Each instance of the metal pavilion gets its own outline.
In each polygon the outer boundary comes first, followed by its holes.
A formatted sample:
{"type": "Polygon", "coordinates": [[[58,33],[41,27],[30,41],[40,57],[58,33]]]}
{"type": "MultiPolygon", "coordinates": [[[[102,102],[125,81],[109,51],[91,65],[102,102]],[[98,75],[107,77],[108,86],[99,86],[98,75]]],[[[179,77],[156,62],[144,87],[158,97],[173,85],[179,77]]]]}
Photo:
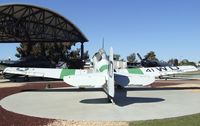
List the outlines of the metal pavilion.
{"type": "Polygon", "coordinates": [[[64,17],[57,13],[51,10],[33,5],[21,4],[9,4],[5,5],[0,5],[0,43],[12,43],[27,42],[31,44],[35,43],[36,42],[67,42],[76,43],[80,42],[81,44],[81,56],[83,56],[84,48],[84,47],[83,43],[88,41],[88,40],[85,36],[74,24],[64,17]]]}

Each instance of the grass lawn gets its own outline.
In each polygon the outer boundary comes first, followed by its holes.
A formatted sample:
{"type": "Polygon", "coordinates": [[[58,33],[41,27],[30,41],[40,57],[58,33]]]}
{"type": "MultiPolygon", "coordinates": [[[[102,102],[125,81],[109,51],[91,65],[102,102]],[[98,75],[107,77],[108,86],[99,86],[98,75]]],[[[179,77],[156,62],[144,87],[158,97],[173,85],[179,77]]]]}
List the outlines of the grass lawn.
{"type": "Polygon", "coordinates": [[[150,120],[144,121],[136,121],[130,122],[130,126],[200,126],[200,114],[195,114],[193,115],[185,116],[173,118],[165,119],[150,120]]]}

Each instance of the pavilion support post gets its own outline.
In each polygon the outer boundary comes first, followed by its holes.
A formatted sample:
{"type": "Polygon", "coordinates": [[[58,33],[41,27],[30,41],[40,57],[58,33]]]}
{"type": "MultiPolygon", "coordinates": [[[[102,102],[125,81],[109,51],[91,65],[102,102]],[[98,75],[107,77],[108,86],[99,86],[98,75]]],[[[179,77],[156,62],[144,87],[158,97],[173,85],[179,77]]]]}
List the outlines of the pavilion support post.
{"type": "Polygon", "coordinates": [[[83,60],[84,50],[84,45],[82,41],[81,43],[81,60],[83,60]]]}
{"type": "Polygon", "coordinates": [[[82,70],[84,66],[84,56],[83,58],[84,54],[84,42],[81,42],[81,60],[82,64],[81,66],[82,70]]]}

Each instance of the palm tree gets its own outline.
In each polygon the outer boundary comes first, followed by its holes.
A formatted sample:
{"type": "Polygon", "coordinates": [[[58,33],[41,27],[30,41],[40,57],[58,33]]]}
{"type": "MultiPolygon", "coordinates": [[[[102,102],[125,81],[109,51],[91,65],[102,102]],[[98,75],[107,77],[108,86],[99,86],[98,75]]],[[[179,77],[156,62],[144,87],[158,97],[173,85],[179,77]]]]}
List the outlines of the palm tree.
{"type": "Polygon", "coordinates": [[[145,55],[145,59],[152,60],[157,60],[158,61],[158,59],[156,57],[156,55],[154,51],[151,51],[145,55]]]}
{"type": "Polygon", "coordinates": [[[132,63],[136,62],[136,54],[135,53],[131,53],[128,57],[127,55],[127,61],[130,63],[132,63]]]}

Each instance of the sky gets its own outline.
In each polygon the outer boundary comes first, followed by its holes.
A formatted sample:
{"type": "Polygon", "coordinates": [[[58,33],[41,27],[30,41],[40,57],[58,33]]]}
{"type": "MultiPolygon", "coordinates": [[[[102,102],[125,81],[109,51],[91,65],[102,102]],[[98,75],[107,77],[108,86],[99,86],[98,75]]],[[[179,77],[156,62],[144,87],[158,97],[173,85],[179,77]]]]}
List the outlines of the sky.
{"type": "MultiPolygon", "coordinates": [[[[102,40],[104,37],[105,48],[108,53],[109,47],[113,47],[115,54],[120,54],[122,58],[126,59],[126,57],[132,53],[140,53],[142,56],[147,54],[150,50],[156,53],[158,59],[166,61],[172,58],[176,58],[180,60],[187,59],[195,62],[200,61],[200,0],[0,0],[0,4],[13,3],[26,3],[48,8],[64,16],[76,25],[85,35],[88,38],[89,42],[85,43],[85,49],[89,51],[91,57],[98,49],[102,47],[102,40]]],[[[5,59],[9,57],[16,59],[15,55],[18,44],[0,44],[0,59],[5,59]]],[[[81,44],[77,44],[74,48],[79,48],[81,44]]]]}

